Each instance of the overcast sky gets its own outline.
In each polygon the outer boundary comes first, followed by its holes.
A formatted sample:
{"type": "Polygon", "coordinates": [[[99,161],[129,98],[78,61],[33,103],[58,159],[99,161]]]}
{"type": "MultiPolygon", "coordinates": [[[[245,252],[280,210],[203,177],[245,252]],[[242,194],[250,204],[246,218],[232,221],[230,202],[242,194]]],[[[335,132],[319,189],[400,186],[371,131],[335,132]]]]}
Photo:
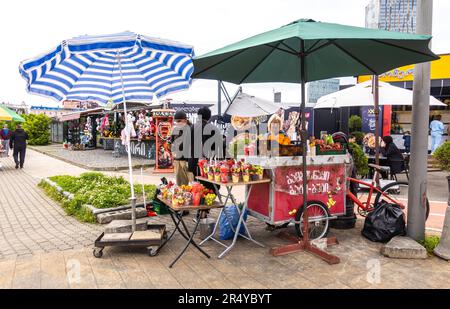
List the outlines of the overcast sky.
{"type": "MultiPolygon", "coordinates": [[[[24,81],[18,71],[19,63],[23,60],[34,57],[58,45],[61,41],[75,36],[87,34],[91,35],[121,32],[127,30],[146,35],[180,41],[194,46],[196,56],[239,40],[286,24],[300,18],[311,18],[318,21],[333,22],[364,27],[365,20],[364,9],[369,0],[227,0],[223,1],[205,0],[166,0],[160,1],[138,0],[38,0],[34,1],[16,0],[2,2],[0,12],[0,35],[1,39],[0,60],[0,101],[19,103],[23,101],[31,105],[58,105],[49,99],[27,94],[24,81]]],[[[450,0],[434,0],[433,21],[433,37],[432,48],[435,53],[450,53],[450,0]]],[[[273,99],[273,90],[282,91],[284,101],[298,101],[300,97],[299,86],[286,84],[273,84],[255,85],[243,85],[244,91],[268,99],[273,99]]],[[[167,96],[174,99],[201,100],[217,100],[217,85],[214,81],[194,81],[189,90],[167,96]]],[[[230,92],[235,92],[236,86],[228,84],[230,92]]]]}

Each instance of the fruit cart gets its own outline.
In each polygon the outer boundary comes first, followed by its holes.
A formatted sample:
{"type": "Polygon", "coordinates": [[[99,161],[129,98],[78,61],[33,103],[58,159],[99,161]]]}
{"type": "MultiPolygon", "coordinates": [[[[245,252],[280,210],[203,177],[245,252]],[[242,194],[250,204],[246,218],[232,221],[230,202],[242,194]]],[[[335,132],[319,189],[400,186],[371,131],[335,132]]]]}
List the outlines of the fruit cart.
{"type": "MultiPolygon", "coordinates": [[[[290,223],[295,223],[297,237],[303,237],[303,188],[302,157],[298,156],[290,157],[278,157],[248,156],[245,161],[264,168],[265,176],[271,179],[270,183],[254,184],[248,200],[248,210],[250,215],[263,221],[272,227],[285,227],[290,223]]],[[[316,239],[326,236],[329,226],[329,220],[345,213],[347,165],[351,162],[347,154],[335,155],[323,155],[307,156],[308,197],[309,239],[316,239]]]]}

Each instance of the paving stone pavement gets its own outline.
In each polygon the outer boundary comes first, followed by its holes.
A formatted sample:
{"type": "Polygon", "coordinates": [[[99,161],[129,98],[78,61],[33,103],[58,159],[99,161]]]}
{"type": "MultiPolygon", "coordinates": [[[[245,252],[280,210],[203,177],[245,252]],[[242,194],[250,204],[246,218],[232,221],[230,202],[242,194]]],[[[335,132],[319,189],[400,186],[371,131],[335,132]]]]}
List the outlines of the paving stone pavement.
{"type": "MultiPolygon", "coordinates": [[[[339,245],[327,248],[329,252],[341,258],[341,264],[329,265],[308,253],[300,252],[278,257],[270,255],[269,248],[287,243],[276,236],[279,231],[267,232],[265,224],[249,217],[248,224],[253,237],[264,244],[264,249],[240,238],[232,251],[222,259],[216,258],[224,248],[210,241],[203,248],[212,256],[209,260],[191,247],[171,270],[168,266],[186,242],[178,233],[156,257],[149,257],[145,249],[105,248],[103,258],[97,259],[92,256],[92,245],[102,228],[98,226],[80,223],[74,219],[65,215],[61,207],[45,196],[36,185],[39,178],[59,174],[79,174],[85,170],[29,150],[25,170],[14,170],[11,159],[1,159],[5,168],[0,173],[0,288],[205,288],[243,288],[247,289],[266,288],[450,288],[450,263],[435,257],[419,260],[391,259],[380,255],[381,244],[370,242],[360,235],[363,222],[360,218],[355,229],[343,231],[330,230],[339,239],[339,245]]],[[[169,216],[159,216],[151,219],[154,223],[165,223],[168,230],[174,229],[169,216]]],[[[192,214],[185,220],[191,228],[194,223],[192,214]]],[[[158,176],[146,175],[146,181],[156,181],[158,176]]],[[[210,214],[213,218],[217,217],[217,211],[210,214]]],[[[239,192],[235,195],[240,199],[243,192],[239,192]]],[[[293,233],[293,228],[289,227],[288,231],[293,233]]]]}
{"type": "Polygon", "coordinates": [[[64,250],[91,245],[101,228],[95,225],[80,223],[74,218],[66,215],[60,205],[50,199],[37,187],[38,179],[29,175],[23,170],[15,170],[13,162],[10,158],[3,158],[2,162],[3,168],[0,172],[0,259],[21,256],[27,256],[42,252],[48,252],[56,250],[64,250]]]}
{"type": "MultiPolygon", "coordinates": [[[[40,146],[29,147],[37,151],[84,168],[95,170],[109,171],[120,170],[126,170],[128,167],[128,161],[126,156],[121,156],[116,158],[112,156],[112,151],[106,151],[100,148],[92,150],[80,151],[72,151],[63,148],[61,144],[50,144],[52,145],[40,146]]],[[[134,166],[141,166],[148,167],[154,165],[154,160],[150,160],[143,158],[133,157],[133,162],[134,166]]]]}

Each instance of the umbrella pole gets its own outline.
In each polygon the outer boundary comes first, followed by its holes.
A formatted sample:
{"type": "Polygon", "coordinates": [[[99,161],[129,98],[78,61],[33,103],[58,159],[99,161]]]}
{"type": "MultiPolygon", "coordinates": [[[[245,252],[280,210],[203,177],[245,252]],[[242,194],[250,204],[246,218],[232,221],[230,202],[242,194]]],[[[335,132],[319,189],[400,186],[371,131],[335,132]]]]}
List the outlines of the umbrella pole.
{"type": "MultiPolygon", "coordinates": [[[[373,89],[374,107],[375,121],[375,164],[378,165],[380,164],[379,158],[380,154],[379,143],[379,135],[380,137],[379,130],[380,132],[379,123],[379,80],[377,75],[373,75],[373,81],[372,85],[373,89]]],[[[376,177],[376,183],[378,187],[379,185],[379,176],[377,172],[376,177]]]]}
{"type": "MultiPolygon", "coordinates": [[[[300,108],[301,118],[301,130],[302,154],[302,178],[303,182],[302,186],[303,192],[302,191],[303,199],[303,238],[299,239],[295,237],[295,243],[293,244],[272,248],[271,253],[275,256],[283,255],[294,252],[301,251],[305,251],[311,253],[325,261],[329,264],[338,264],[341,260],[336,256],[332,255],[320,249],[311,243],[309,239],[308,227],[309,221],[307,209],[308,201],[307,202],[308,196],[307,185],[308,180],[307,173],[307,139],[308,139],[306,127],[306,117],[305,110],[306,106],[305,85],[306,81],[305,66],[305,56],[306,58],[304,40],[301,40],[301,51],[299,55],[301,66],[301,104],[300,108]]],[[[335,237],[331,237],[327,239],[327,244],[333,245],[338,243],[335,237]]],[[[287,238],[280,233],[280,237],[287,238]]],[[[292,239],[292,237],[287,237],[288,239],[292,239]]]]}
{"type": "Polygon", "coordinates": [[[134,190],[133,173],[132,169],[131,150],[131,141],[130,143],[131,135],[131,130],[128,130],[132,124],[128,123],[127,111],[125,94],[123,77],[122,70],[121,57],[118,51],[117,56],[121,82],[124,112],[125,122],[125,128],[127,131],[127,150],[129,170],[129,178],[131,194],[131,198],[130,198],[132,209],[132,232],[136,232],[136,199],[134,190]]]}

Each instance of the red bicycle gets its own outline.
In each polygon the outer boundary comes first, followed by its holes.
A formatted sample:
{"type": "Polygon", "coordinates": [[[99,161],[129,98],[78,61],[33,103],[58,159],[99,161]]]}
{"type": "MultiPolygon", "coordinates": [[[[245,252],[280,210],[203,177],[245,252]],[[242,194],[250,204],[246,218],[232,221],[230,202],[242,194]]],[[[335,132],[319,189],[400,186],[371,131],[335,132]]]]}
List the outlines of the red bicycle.
{"type": "MultiPolygon", "coordinates": [[[[376,180],[377,178],[381,179],[381,172],[388,172],[390,167],[381,166],[373,164],[369,164],[375,171],[372,181],[370,183],[357,179],[349,177],[348,182],[359,184],[359,189],[356,195],[348,190],[347,195],[357,206],[357,210],[360,215],[365,217],[369,212],[373,211],[376,206],[383,201],[397,205],[402,209],[406,209],[408,198],[408,182],[404,181],[388,181],[388,183],[382,187],[378,185],[376,180]]],[[[428,218],[430,209],[428,198],[426,199],[426,219],[428,218]]]]}

